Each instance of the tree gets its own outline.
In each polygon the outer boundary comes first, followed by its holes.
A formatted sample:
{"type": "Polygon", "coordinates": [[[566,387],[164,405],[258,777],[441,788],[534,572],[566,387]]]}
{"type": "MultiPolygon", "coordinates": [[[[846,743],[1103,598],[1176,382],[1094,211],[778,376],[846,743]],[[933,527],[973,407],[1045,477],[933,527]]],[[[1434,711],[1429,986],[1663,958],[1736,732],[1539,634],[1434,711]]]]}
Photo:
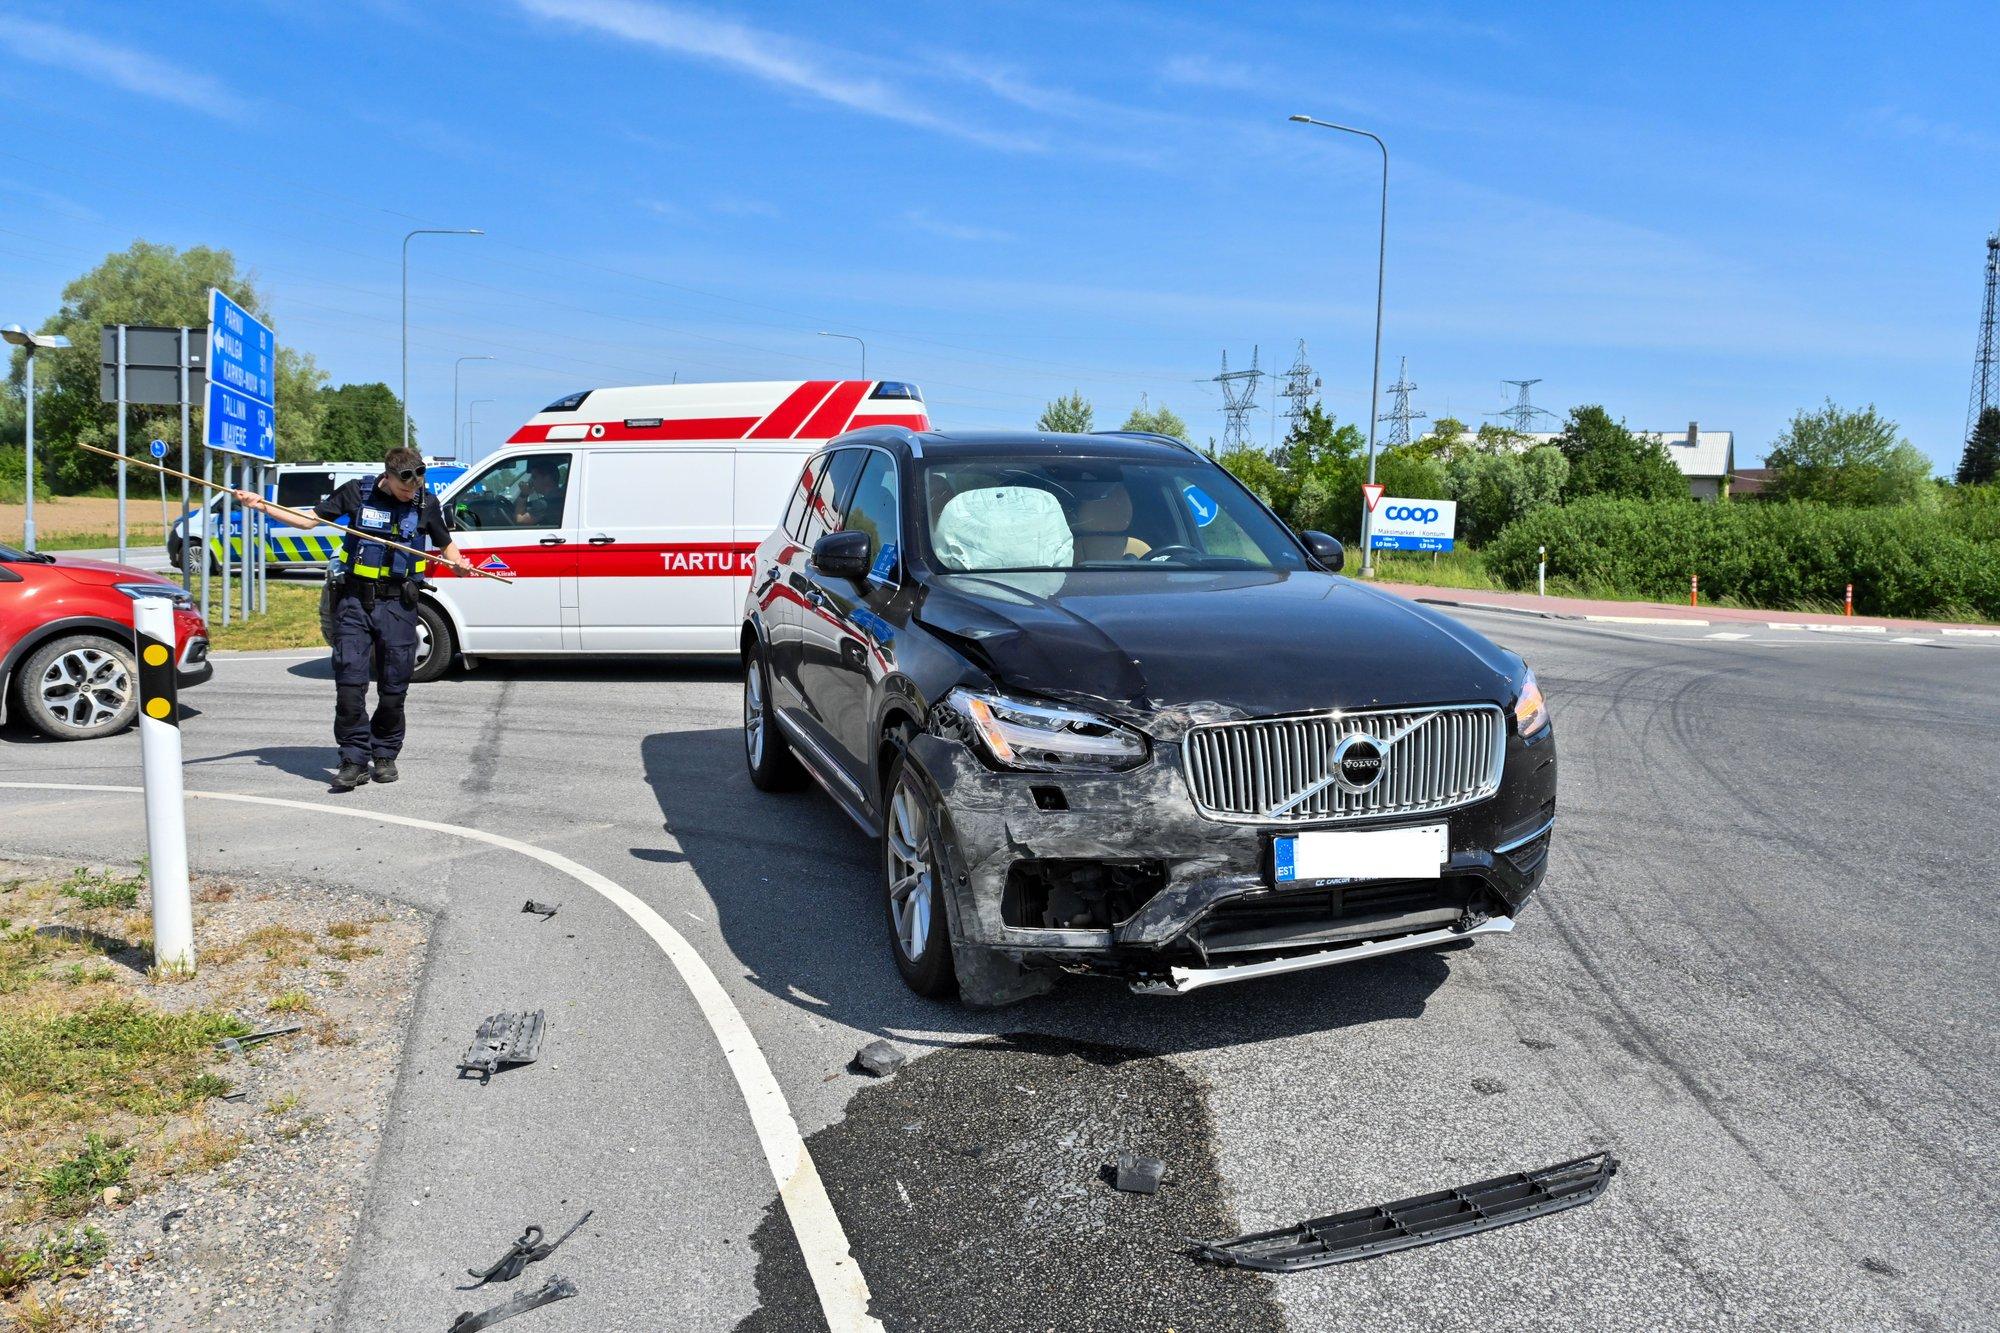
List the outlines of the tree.
{"type": "Polygon", "coordinates": [[[1819,411],[1799,411],[1768,452],[1765,462],[1774,472],[1765,494],[1773,500],[1806,500],[1838,505],[1870,506],[1935,501],[1935,488],[1930,485],[1931,465],[1925,456],[1901,436],[1897,423],[1880,415],[1872,404],[1858,411],[1843,410],[1829,399],[1819,411]]]}
{"type": "Polygon", "coordinates": [[[1046,406],[1038,421],[1038,430],[1054,433],[1087,433],[1093,428],[1093,408],[1077,389],[1070,394],[1052,401],[1046,406]]]}
{"type": "Polygon", "coordinates": [[[1961,486],[1986,484],[2000,479],[2000,407],[1988,406],[1981,411],[1973,431],[1967,442],[1956,475],[1956,483],[1961,486]]]}
{"type": "Polygon", "coordinates": [[[1440,459],[1454,452],[1460,447],[1461,439],[1467,432],[1466,423],[1445,415],[1435,420],[1429,433],[1412,443],[1409,447],[1415,454],[1426,458],[1440,459]]]}
{"type": "MultiPolygon", "coordinates": [[[[269,321],[266,299],[227,251],[198,246],[182,250],[138,240],[65,286],[59,311],[39,324],[40,330],[68,336],[71,348],[37,354],[37,465],[58,490],[76,490],[109,483],[117,465],[75,447],[79,441],[105,446],[116,438],[115,420],[99,399],[98,372],[101,328],[118,323],[200,327],[207,322],[208,288],[217,286],[259,318],[269,321]]],[[[325,377],[310,357],[281,343],[275,369],[279,457],[310,457],[319,416],[315,394],[325,377]]],[[[128,439],[176,438],[179,413],[171,408],[128,408],[128,439]]],[[[25,366],[21,354],[14,356],[10,379],[19,394],[25,366]]],[[[199,439],[199,405],[193,410],[191,430],[199,439]]]]}
{"type": "MultiPolygon", "coordinates": [[[[393,391],[382,382],[322,387],[316,396],[324,411],[318,432],[318,456],[320,461],[380,461],[386,450],[400,442],[402,405],[393,391]]],[[[411,423],[411,446],[416,447],[416,423],[411,423]]]]}
{"type": "Polygon", "coordinates": [[[1141,406],[1134,409],[1121,429],[1164,435],[1183,440],[1187,439],[1187,426],[1183,419],[1165,405],[1149,410],[1142,402],[1141,406]]]}
{"type": "Polygon", "coordinates": [[[1553,442],[1569,463],[1564,492],[1569,499],[1600,495],[1662,501],[1689,498],[1689,486],[1659,440],[1639,437],[1609,415],[1601,406],[1589,405],[1573,408],[1563,431],[1553,442]]]}

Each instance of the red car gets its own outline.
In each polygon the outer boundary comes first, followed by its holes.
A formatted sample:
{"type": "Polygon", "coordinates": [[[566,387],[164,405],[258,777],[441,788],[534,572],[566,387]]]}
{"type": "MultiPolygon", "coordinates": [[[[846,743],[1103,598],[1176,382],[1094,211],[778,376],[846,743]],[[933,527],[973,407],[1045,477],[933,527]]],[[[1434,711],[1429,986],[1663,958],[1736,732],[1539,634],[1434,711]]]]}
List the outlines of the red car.
{"type": "Polygon", "coordinates": [[[173,598],[179,685],[184,688],[204,682],[213,674],[205,622],[177,583],[116,563],[53,557],[0,545],[0,724],[16,709],[34,728],[55,739],[86,739],[110,734],[130,725],[136,714],[137,692],[131,601],[141,595],[173,598]]]}

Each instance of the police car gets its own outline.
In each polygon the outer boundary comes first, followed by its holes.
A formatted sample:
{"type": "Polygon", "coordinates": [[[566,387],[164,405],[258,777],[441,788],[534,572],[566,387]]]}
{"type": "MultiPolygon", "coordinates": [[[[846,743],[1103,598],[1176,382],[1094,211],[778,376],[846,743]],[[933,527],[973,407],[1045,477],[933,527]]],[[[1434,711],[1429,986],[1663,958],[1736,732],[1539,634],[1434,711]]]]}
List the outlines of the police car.
{"type": "MultiPolygon", "coordinates": [[[[378,461],[281,464],[272,469],[273,479],[264,491],[266,499],[295,510],[309,513],[314,505],[350,480],[371,478],[381,471],[378,461]]],[[[341,527],[329,524],[303,531],[275,521],[270,525],[267,558],[268,567],[281,571],[322,567],[339,556],[341,527]]],[[[179,569],[189,548],[200,546],[212,528],[215,536],[208,542],[211,568],[219,569],[222,556],[222,501],[219,494],[203,509],[174,524],[165,541],[170,562],[179,569]]],[[[426,483],[436,493],[464,474],[464,467],[449,459],[428,459],[426,483]]],[[[243,564],[243,530],[240,512],[232,504],[228,531],[229,561],[233,567],[243,564]]]]}
{"type": "Polygon", "coordinates": [[[734,654],[756,546],[774,528],[803,461],[837,434],[870,425],[931,426],[921,392],[911,383],[869,380],[809,380],[610,387],[579,392],[551,403],[442,493],[442,501],[460,549],[473,564],[511,578],[511,584],[431,568],[432,585],[421,602],[418,680],[435,679],[456,655],[472,665],[481,657],[734,654]]]}

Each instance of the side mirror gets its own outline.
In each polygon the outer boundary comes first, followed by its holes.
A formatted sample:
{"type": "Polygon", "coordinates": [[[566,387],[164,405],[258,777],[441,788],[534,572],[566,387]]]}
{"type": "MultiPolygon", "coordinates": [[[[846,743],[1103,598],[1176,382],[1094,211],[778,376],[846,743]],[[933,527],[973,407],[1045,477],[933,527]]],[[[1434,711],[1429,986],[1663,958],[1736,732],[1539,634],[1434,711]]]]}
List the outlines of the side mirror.
{"type": "Polygon", "coordinates": [[[1338,572],[1344,565],[1344,549],[1342,543],[1328,534],[1318,531],[1307,531],[1300,534],[1302,540],[1312,557],[1329,571],[1338,572]]]}
{"type": "Polygon", "coordinates": [[[871,538],[865,531],[852,530],[828,534],[817,541],[812,549],[811,566],[815,571],[828,576],[860,581],[868,575],[871,538]]]}

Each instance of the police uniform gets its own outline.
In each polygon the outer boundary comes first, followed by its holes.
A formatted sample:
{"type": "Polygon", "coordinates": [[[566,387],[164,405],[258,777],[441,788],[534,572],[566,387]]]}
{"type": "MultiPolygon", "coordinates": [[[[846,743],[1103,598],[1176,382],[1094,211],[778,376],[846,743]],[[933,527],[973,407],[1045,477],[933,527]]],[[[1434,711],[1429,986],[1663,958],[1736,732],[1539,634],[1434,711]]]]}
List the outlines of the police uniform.
{"type": "Polygon", "coordinates": [[[437,497],[423,488],[410,502],[397,499],[379,477],[349,481],[315,506],[314,513],[327,522],[347,521],[339,573],[343,581],[334,603],[333,670],[337,693],[334,729],[342,761],[366,767],[373,760],[394,760],[400,752],[405,736],[405,699],[417,652],[417,588],[427,562],[370,538],[386,538],[411,546],[447,547],[452,539],[437,497]],[[371,720],[365,695],[372,676],[377,688],[377,705],[371,720]]]}

